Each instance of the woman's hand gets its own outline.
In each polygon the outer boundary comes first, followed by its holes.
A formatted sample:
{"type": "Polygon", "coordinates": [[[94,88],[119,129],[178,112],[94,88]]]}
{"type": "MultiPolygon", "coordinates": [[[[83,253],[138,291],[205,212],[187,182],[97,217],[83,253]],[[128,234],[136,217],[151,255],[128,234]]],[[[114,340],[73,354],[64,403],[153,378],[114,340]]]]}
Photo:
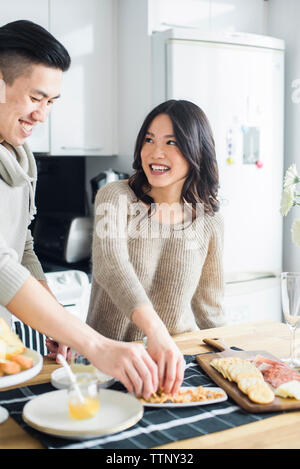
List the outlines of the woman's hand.
{"type": "Polygon", "coordinates": [[[70,361],[71,357],[71,349],[65,345],[57,342],[47,337],[46,340],[46,345],[49,351],[48,355],[46,355],[50,358],[56,359],[56,363],[60,363],[57,359],[57,355],[60,354],[68,361],[70,361]]]}
{"type": "Polygon", "coordinates": [[[179,349],[170,335],[166,327],[154,309],[149,305],[142,305],[133,311],[131,318],[134,323],[144,332],[147,337],[147,350],[158,367],[159,388],[163,388],[164,392],[175,394],[179,389],[182,383],[184,377],[185,363],[183,356],[179,349]]]}
{"type": "Polygon", "coordinates": [[[164,325],[149,335],[147,337],[147,350],[158,366],[158,370],[159,388],[163,389],[165,393],[176,394],[180,387],[184,378],[185,362],[182,354],[168,332],[164,325]]]}

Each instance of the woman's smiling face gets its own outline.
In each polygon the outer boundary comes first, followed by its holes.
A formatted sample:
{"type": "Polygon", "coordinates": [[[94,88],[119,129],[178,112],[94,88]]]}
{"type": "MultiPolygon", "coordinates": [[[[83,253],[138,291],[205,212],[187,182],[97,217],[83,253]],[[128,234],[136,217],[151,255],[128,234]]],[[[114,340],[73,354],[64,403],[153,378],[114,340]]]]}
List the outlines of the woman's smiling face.
{"type": "Polygon", "coordinates": [[[146,133],[144,143],[141,152],[142,167],[149,183],[154,188],[164,188],[171,186],[178,185],[178,190],[181,190],[184,182],[189,172],[189,164],[178,148],[173,129],[173,125],[170,117],[166,114],[159,114],[152,121],[146,133]]]}

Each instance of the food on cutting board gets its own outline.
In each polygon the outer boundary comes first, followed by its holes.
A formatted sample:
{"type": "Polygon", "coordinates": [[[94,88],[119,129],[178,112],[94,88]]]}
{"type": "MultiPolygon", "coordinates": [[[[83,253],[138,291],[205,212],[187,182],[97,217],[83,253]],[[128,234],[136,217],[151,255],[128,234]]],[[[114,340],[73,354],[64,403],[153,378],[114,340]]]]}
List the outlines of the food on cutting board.
{"type": "Polygon", "coordinates": [[[18,335],[13,332],[3,318],[0,318],[0,376],[7,375],[16,374],[21,371],[29,369],[33,367],[33,362],[32,358],[22,355],[26,349],[23,343],[18,336],[18,335]]]}
{"type": "Polygon", "coordinates": [[[237,357],[226,357],[222,358],[215,358],[209,364],[225,377],[224,378],[236,383],[238,387],[243,393],[247,395],[250,400],[256,403],[263,404],[268,404],[272,403],[275,397],[274,393],[272,390],[264,380],[263,376],[259,369],[252,363],[248,360],[237,357]]]}
{"type": "Polygon", "coordinates": [[[290,381],[280,385],[275,391],[275,395],[280,397],[287,398],[293,398],[299,400],[300,400],[300,382],[298,381],[290,381]]]}
{"type": "Polygon", "coordinates": [[[169,403],[185,403],[203,401],[207,400],[216,399],[224,396],[224,392],[210,390],[200,386],[194,389],[180,390],[173,396],[170,394],[166,394],[163,390],[159,390],[151,395],[149,399],[140,398],[141,402],[154,404],[169,403]]]}
{"type": "Polygon", "coordinates": [[[262,374],[266,382],[274,389],[275,395],[285,398],[292,398],[300,400],[300,374],[296,371],[292,369],[286,364],[282,362],[269,359],[260,355],[258,355],[253,359],[253,363],[262,374]]]}

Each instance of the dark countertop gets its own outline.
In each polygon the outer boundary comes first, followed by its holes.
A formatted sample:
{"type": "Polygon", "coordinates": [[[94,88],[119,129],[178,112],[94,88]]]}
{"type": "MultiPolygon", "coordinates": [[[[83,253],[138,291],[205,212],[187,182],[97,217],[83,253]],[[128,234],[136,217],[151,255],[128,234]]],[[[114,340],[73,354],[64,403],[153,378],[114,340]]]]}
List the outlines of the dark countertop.
{"type": "Polygon", "coordinates": [[[45,273],[51,272],[55,272],[69,270],[79,270],[85,272],[89,277],[91,280],[91,275],[92,269],[90,260],[83,261],[76,263],[61,263],[57,261],[50,260],[39,257],[40,262],[45,273]]]}

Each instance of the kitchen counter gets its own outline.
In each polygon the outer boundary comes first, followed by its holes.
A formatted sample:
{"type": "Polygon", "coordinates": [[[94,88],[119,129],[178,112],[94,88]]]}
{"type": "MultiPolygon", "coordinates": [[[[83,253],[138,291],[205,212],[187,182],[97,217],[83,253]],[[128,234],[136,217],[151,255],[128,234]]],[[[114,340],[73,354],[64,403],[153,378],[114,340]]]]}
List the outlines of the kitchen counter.
{"type": "MultiPolygon", "coordinates": [[[[267,448],[300,448],[300,411],[293,411],[271,417],[252,423],[240,426],[227,430],[202,436],[179,441],[159,447],[169,449],[205,449],[243,449],[248,448],[252,449],[267,448]]],[[[201,341],[205,337],[223,337],[229,346],[235,346],[247,350],[265,350],[280,358],[288,356],[290,343],[290,332],[285,324],[269,321],[226,326],[221,328],[209,329],[191,333],[182,334],[175,337],[176,342],[184,354],[196,354],[212,350],[201,341]]],[[[0,449],[42,449],[43,447],[40,443],[21,428],[13,419],[10,418],[0,426],[0,449]]],[[[49,382],[52,371],[59,366],[52,360],[44,357],[44,365],[41,373],[31,380],[23,384],[30,385],[49,382]]],[[[296,338],[300,339],[300,330],[296,338]]]]}

